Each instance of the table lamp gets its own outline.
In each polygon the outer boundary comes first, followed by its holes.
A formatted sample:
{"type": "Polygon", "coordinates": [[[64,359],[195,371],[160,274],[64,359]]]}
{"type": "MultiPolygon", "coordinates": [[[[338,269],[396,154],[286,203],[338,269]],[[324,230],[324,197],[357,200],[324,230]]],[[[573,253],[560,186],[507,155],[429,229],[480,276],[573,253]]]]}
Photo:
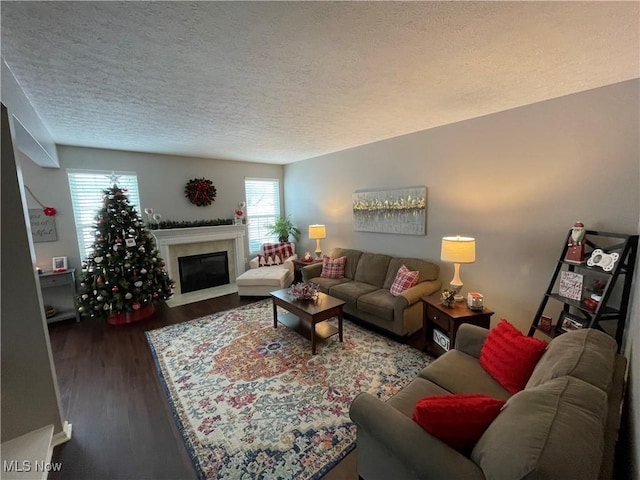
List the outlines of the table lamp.
{"type": "Polygon", "coordinates": [[[320,239],[326,238],[326,229],[325,225],[316,224],[314,225],[309,225],[308,231],[310,239],[316,239],[317,243],[315,252],[316,254],[316,259],[321,259],[322,252],[320,246],[320,239]]]}
{"type": "Polygon", "coordinates": [[[441,260],[454,263],[454,276],[450,283],[451,287],[456,292],[456,300],[461,300],[463,297],[459,293],[463,285],[459,274],[460,264],[465,263],[475,263],[475,239],[470,237],[452,236],[452,237],[442,237],[441,254],[441,260]]]}

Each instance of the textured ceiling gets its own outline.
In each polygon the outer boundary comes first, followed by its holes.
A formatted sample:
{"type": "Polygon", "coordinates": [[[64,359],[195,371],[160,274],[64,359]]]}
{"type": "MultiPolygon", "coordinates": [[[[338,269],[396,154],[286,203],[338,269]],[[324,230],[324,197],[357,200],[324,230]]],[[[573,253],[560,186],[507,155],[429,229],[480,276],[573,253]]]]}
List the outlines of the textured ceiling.
{"type": "Polygon", "coordinates": [[[114,2],[1,2],[2,55],[58,144],[275,163],[287,163],[605,85],[640,77],[639,2],[114,2]]]}

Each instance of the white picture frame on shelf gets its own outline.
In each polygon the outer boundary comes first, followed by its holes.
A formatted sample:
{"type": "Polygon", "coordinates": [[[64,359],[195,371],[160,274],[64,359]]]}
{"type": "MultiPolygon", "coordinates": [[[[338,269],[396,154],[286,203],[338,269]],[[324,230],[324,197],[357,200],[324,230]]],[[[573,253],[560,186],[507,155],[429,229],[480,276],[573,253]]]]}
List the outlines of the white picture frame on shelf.
{"type": "Polygon", "coordinates": [[[569,271],[564,271],[560,273],[559,295],[573,300],[580,301],[582,297],[583,275],[569,271]]]}
{"type": "Polygon", "coordinates": [[[53,257],[52,260],[52,271],[57,272],[66,271],[68,268],[67,256],[61,256],[59,257],[53,257]]]}

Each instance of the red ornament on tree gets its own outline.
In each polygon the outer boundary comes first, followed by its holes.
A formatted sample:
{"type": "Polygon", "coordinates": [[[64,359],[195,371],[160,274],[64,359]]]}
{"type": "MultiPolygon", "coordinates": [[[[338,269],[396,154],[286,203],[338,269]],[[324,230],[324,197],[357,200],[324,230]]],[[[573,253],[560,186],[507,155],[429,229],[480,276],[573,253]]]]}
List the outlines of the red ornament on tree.
{"type": "Polygon", "coordinates": [[[118,286],[114,286],[112,289],[113,294],[114,293],[117,293],[119,290],[118,286]]]}

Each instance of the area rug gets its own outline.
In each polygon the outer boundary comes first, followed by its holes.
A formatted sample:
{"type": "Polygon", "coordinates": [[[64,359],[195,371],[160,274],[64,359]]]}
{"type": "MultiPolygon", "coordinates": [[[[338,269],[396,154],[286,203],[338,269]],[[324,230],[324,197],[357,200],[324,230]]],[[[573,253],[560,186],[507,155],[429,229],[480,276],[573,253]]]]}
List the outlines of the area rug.
{"type": "Polygon", "coordinates": [[[171,409],[199,477],[203,479],[316,479],[321,477],[355,447],[356,428],[348,416],[349,405],[358,393],[365,391],[385,400],[409,383],[430,361],[426,354],[360,327],[348,321],[344,321],[344,342],[340,343],[336,335],[319,344],[318,353],[312,357],[310,342],[299,334],[281,325],[274,329],[272,304],[269,299],[245,306],[146,333],[171,409]]]}

